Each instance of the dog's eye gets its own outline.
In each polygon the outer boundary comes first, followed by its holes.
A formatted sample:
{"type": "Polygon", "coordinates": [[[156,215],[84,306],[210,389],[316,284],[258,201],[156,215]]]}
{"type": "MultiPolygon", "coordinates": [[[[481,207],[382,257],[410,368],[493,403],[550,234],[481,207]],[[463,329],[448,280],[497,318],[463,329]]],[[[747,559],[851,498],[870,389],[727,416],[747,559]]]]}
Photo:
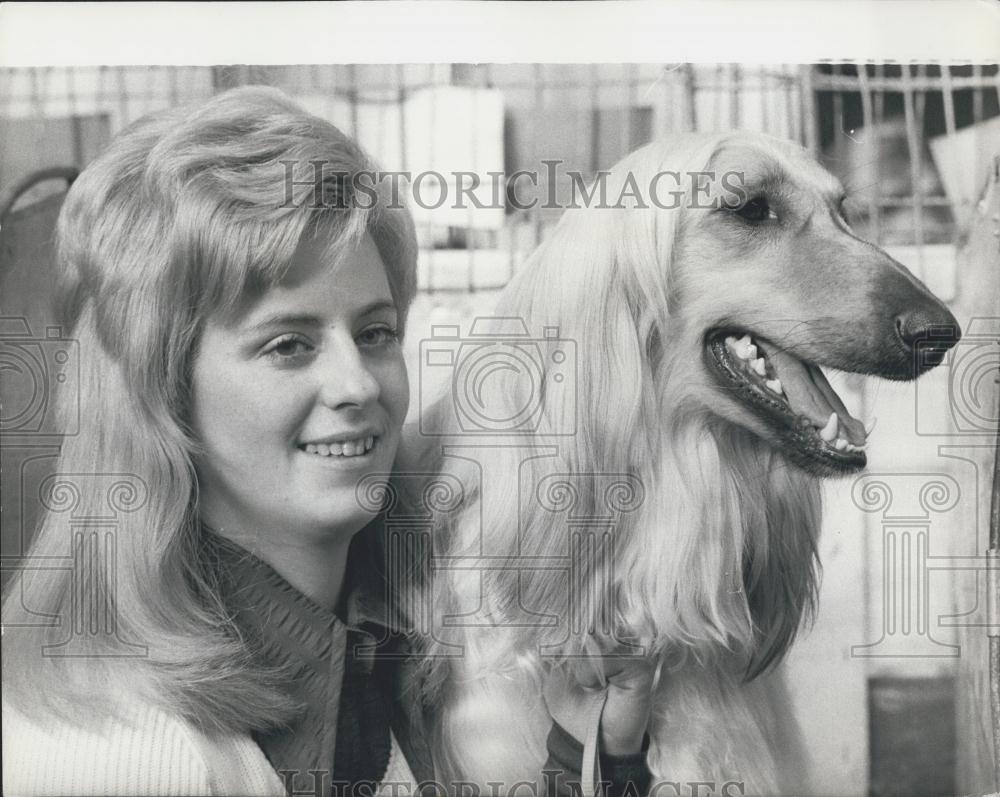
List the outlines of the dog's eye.
{"type": "Polygon", "coordinates": [[[733,209],[734,213],[747,221],[754,222],[760,222],[777,218],[776,214],[772,211],[766,197],[760,196],[750,199],[742,205],[733,209]]]}

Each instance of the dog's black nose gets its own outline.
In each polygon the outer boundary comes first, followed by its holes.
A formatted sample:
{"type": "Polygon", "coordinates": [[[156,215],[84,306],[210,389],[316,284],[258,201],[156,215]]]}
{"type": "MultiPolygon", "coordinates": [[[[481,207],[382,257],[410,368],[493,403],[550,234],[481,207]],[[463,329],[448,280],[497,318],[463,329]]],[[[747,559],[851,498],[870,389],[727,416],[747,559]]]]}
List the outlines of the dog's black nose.
{"type": "Polygon", "coordinates": [[[895,322],[897,333],[904,344],[918,355],[919,364],[924,367],[932,367],[941,363],[946,353],[950,349],[960,340],[961,334],[960,326],[955,318],[943,305],[935,304],[913,308],[897,315],[895,322]]]}

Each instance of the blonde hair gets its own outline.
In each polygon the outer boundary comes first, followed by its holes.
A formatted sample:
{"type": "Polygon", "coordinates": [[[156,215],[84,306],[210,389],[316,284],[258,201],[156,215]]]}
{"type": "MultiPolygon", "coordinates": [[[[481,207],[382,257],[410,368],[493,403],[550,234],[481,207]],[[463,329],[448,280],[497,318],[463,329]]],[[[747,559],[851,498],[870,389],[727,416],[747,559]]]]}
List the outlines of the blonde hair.
{"type": "MultiPolygon", "coordinates": [[[[441,559],[489,556],[509,567],[445,571],[433,588],[436,618],[452,618],[448,627],[435,628],[427,664],[433,699],[457,708],[437,726],[436,760],[460,772],[463,755],[462,692],[474,678],[506,673],[517,680],[542,670],[541,656],[582,667],[597,634],[602,650],[613,648],[620,633],[679,667],[690,656],[706,667],[730,668],[734,653],[744,667],[725,680],[754,678],[783,656],[814,604],[816,589],[816,539],[819,529],[819,487],[816,478],[790,465],[781,453],[751,433],[712,414],[710,385],[692,384],[686,362],[671,351],[674,340],[691,332],[684,327],[685,302],[696,301],[699,250],[691,216],[684,211],[694,193],[694,174],[708,168],[727,136],[677,136],[640,149],[610,170],[607,194],[613,203],[633,180],[644,189],[659,174],[677,174],[685,201],[670,209],[627,200],[621,207],[595,206],[569,210],[503,294],[495,315],[523,319],[534,337],[544,328],[558,327],[558,338],[575,342],[576,368],[570,388],[546,393],[539,428],[517,448],[482,445],[475,450],[476,475],[468,482],[462,513],[437,531],[441,559]],[[571,547],[565,517],[551,511],[570,501],[581,523],[615,521],[611,552],[571,547]],[[549,567],[520,567],[524,562],[569,561],[568,578],[549,567]],[[562,622],[509,620],[520,611],[548,613],[562,622]],[[523,496],[522,485],[543,485],[551,492],[523,496]],[[456,620],[478,606],[475,620],[464,626],[456,620]],[[573,612],[580,613],[578,630],[566,630],[573,612]],[[478,473],[489,474],[489,490],[479,487],[478,473]]],[[[497,417],[513,417],[531,401],[529,380],[497,372],[489,402],[497,417]]],[[[553,369],[552,346],[538,359],[542,369],[553,369]]],[[[461,477],[468,472],[453,458],[443,465],[461,477]]],[[[551,385],[548,372],[537,383],[551,385]]]]}
{"type": "MultiPolygon", "coordinates": [[[[107,515],[108,481],[127,484],[129,506],[114,519],[113,554],[99,568],[77,568],[82,584],[67,570],[26,570],[11,582],[3,607],[5,696],[33,714],[49,709],[61,714],[106,708],[124,678],[139,694],[207,728],[257,729],[277,723],[293,709],[270,673],[255,670],[222,605],[197,516],[198,488],[192,461],[197,445],[188,426],[191,366],[204,320],[216,313],[233,313],[246,298],[279,282],[301,241],[310,236],[325,241],[333,254],[369,234],[383,259],[402,328],[416,288],[416,244],[409,213],[377,194],[356,202],[354,177],[375,167],[356,143],[330,123],[306,113],[277,90],[253,87],[225,92],[198,106],[177,108],[145,117],[122,132],[72,186],[59,218],[58,260],[65,279],[63,309],[81,354],[79,394],[80,433],[65,439],[58,464],[59,480],[48,507],[72,490],[77,515],[107,515]],[[113,613],[113,632],[76,637],[76,657],[43,654],[42,648],[63,643],[82,595],[88,595],[113,613]]],[[[47,511],[29,556],[68,557],[71,533],[62,513],[47,511]]]]}

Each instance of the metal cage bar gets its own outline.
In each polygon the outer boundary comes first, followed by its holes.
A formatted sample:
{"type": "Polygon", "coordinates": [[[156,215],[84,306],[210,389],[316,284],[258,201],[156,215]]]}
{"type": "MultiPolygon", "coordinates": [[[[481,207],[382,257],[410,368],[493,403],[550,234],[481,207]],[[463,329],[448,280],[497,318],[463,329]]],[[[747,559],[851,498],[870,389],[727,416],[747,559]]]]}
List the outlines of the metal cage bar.
{"type": "MultiPolygon", "coordinates": [[[[936,191],[925,193],[922,182],[929,168],[925,144],[932,122],[945,137],[1000,114],[1000,69],[997,64],[903,66],[895,64],[843,63],[800,67],[775,67],[668,65],[653,69],[640,64],[574,66],[462,65],[457,71],[445,65],[342,65],[253,67],[50,67],[0,70],[0,119],[49,119],[104,115],[109,136],[147,111],[201,98],[240,82],[263,82],[314,97],[324,112],[359,137],[365,125],[362,116],[375,106],[397,109],[393,128],[380,133],[405,141],[414,134],[408,109],[414,96],[455,83],[508,97],[507,116],[521,114],[518,140],[504,144],[505,156],[556,157],[570,149],[589,173],[605,168],[651,133],[753,125],[758,113],[762,129],[800,141],[817,156],[823,156],[831,135],[842,135],[845,125],[864,128],[874,153],[886,148],[886,123],[898,117],[905,128],[904,154],[911,187],[902,195],[885,191],[887,166],[877,158],[868,170],[864,206],[869,236],[881,244],[890,230],[885,221],[888,214],[908,211],[910,235],[918,251],[938,233],[950,200],[936,191]],[[560,116],[587,122],[564,126],[570,132],[561,139],[545,122],[560,116]]],[[[499,282],[508,279],[527,251],[541,240],[555,215],[534,210],[507,212],[502,236],[452,230],[445,245],[469,249],[466,279],[453,286],[470,293],[481,290],[479,248],[507,249],[495,261],[505,264],[499,282]]],[[[422,290],[437,291],[447,269],[428,251],[422,290]]],[[[95,151],[76,140],[70,149],[80,168],[95,151]]],[[[952,221],[947,240],[954,242],[958,233],[952,221]]],[[[406,161],[408,149],[400,146],[401,157],[406,161]]]]}

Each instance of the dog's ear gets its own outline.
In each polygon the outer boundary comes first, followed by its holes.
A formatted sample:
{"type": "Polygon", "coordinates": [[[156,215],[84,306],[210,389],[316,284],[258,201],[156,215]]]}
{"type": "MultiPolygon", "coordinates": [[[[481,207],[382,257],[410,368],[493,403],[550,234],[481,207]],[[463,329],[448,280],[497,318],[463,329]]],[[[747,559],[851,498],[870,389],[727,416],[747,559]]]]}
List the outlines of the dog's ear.
{"type": "Polygon", "coordinates": [[[783,463],[778,467],[769,468],[766,489],[766,522],[753,524],[744,552],[743,579],[754,627],[753,651],[746,672],[747,681],[754,678],[782,660],[793,643],[801,626],[813,618],[818,597],[818,559],[817,536],[821,523],[819,482],[783,463]]]}
{"type": "Polygon", "coordinates": [[[634,255],[640,251],[647,262],[655,259],[649,219],[645,219],[649,241],[639,242],[626,209],[595,207],[567,212],[535,257],[525,265],[521,283],[512,298],[511,310],[529,308],[528,326],[534,332],[543,328],[558,328],[558,338],[566,342],[575,359],[572,370],[560,367],[566,380],[558,391],[549,391],[544,403],[549,429],[563,433],[572,420],[572,436],[563,435],[559,446],[570,453],[574,470],[584,471],[599,469],[621,472],[628,464],[627,450],[631,437],[639,431],[643,403],[648,399],[650,331],[654,326],[644,308],[651,302],[638,290],[634,255]]]}
{"type": "Polygon", "coordinates": [[[781,661],[793,642],[802,624],[811,618],[816,603],[818,582],[817,535],[819,531],[821,503],[819,483],[803,471],[790,467],[769,445],[733,426],[719,424],[712,429],[723,483],[743,486],[738,493],[723,489],[720,493],[720,502],[729,507],[729,524],[741,528],[738,538],[742,544],[734,553],[741,560],[739,593],[744,597],[751,624],[749,636],[741,638],[740,643],[747,656],[745,679],[751,680],[781,661]]]}

